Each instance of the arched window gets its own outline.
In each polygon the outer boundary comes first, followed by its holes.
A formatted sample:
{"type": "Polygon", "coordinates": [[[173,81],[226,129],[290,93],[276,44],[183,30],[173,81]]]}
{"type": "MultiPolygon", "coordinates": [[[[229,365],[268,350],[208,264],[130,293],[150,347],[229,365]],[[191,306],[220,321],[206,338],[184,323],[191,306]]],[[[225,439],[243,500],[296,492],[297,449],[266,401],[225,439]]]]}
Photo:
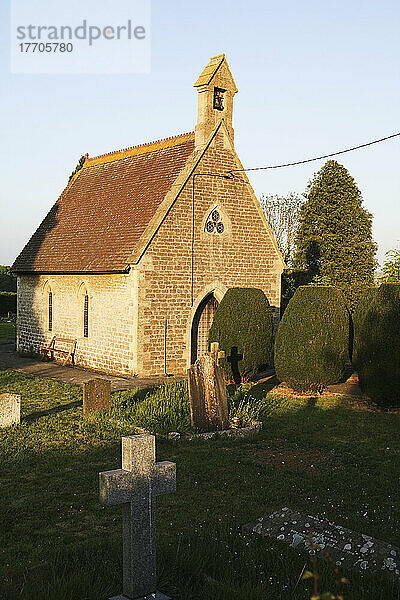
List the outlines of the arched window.
{"type": "Polygon", "coordinates": [[[88,329],[89,309],[89,298],[87,292],[84,297],[84,310],[83,329],[83,333],[84,337],[88,337],[88,329]]]}
{"type": "Polygon", "coordinates": [[[48,330],[52,332],[53,324],[53,296],[51,291],[49,291],[48,296],[48,330]]]}

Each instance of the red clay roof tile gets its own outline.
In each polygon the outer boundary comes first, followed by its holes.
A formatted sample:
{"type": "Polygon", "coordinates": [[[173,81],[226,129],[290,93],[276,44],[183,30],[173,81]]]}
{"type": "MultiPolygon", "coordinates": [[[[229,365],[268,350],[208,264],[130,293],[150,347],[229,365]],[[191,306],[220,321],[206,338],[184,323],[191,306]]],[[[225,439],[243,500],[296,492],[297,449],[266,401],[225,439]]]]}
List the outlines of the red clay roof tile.
{"type": "Polygon", "coordinates": [[[130,148],[86,160],[84,166],[72,180],[15,261],[13,267],[16,272],[112,272],[126,270],[129,258],[142,234],[176,178],[194,149],[194,133],[188,133],[181,136],[130,148]]]}

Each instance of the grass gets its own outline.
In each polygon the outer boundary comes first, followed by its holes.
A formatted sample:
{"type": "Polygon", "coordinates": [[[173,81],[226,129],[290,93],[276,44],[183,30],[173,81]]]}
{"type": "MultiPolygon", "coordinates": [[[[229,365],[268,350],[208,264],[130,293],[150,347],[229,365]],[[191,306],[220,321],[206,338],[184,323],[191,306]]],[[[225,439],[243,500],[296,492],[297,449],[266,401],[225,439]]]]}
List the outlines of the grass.
{"type": "Polygon", "coordinates": [[[14,340],[15,338],[15,325],[14,323],[4,322],[0,322],[0,344],[5,343],[9,340],[14,340]]]}
{"type": "MultiPolygon", "coordinates": [[[[93,416],[91,423],[99,421],[103,424],[111,419],[116,421],[119,425],[131,427],[136,426],[156,434],[166,434],[172,431],[176,431],[183,434],[192,432],[190,417],[190,410],[187,381],[185,380],[162,385],[160,388],[137,389],[126,392],[121,392],[113,394],[111,411],[93,416]]],[[[262,418],[264,404],[250,394],[251,385],[247,384],[237,387],[230,386],[228,398],[229,410],[229,418],[239,417],[243,426],[249,425],[253,422],[262,418]]]]}
{"type": "MultiPolygon", "coordinates": [[[[158,459],[177,462],[178,484],[177,493],[157,499],[157,530],[159,589],[177,600],[189,599],[236,600],[303,600],[311,596],[309,583],[300,579],[302,569],[311,567],[307,556],[272,540],[246,539],[241,532],[242,525],[284,506],[317,515],[400,546],[398,492],[400,415],[355,411],[346,398],[280,398],[262,384],[238,391],[231,407],[253,409],[257,399],[264,432],[250,440],[220,440],[173,443],[161,438],[157,442],[158,459]]],[[[0,598],[7,600],[103,600],[121,591],[121,507],[102,507],[98,500],[98,471],[120,468],[120,437],[134,432],[134,421],[152,411],[157,403],[165,404],[168,395],[180,409],[185,428],[185,394],[179,385],[160,392],[138,390],[113,394],[111,414],[82,418],[81,388],[12,372],[0,371],[0,391],[12,391],[22,395],[22,424],[0,430],[0,524],[0,598]]],[[[344,573],[350,581],[345,591],[345,600],[400,599],[399,586],[379,575],[364,575],[354,571],[344,573]]],[[[335,591],[332,572],[321,562],[319,566],[321,589],[335,591]]]]}

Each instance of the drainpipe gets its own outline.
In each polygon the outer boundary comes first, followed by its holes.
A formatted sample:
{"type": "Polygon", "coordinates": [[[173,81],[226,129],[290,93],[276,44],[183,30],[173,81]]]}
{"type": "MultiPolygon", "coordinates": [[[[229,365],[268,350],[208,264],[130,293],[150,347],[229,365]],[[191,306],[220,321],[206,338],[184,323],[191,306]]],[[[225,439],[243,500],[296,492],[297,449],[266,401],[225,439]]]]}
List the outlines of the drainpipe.
{"type": "Polygon", "coordinates": [[[168,322],[167,318],[165,318],[164,327],[164,374],[167,378],[169,376],[167,372],[167,326],[168,322]]]}

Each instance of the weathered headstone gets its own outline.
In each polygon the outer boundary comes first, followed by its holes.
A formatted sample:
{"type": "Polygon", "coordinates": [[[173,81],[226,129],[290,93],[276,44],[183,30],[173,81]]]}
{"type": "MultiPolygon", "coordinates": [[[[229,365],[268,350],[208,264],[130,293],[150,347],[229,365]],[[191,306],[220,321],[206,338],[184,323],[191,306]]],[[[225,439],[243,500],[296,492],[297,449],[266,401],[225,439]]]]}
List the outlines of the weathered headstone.
{"type": "Polygon", "coordinates": [[[109,410],[111,407],[111,382],[108,380],[97,378],[84,383],[83,386],[83,416],[87,415],[91,413],[103,410],[109,410]]]}
{"type": "Polygon", "coordinates": [[[223,369],[218,365],[218,361],[222,356],[223,353],[218,351],[218,343],[211,344],[211,352],[205,354],[197,360],[195,364],[188,369],[188,382],[191,416],[191,424],[196,430],[209,431],[222,430],[228,428],[228,409],[226,385],[223,369]]]}
{"type": "Polygon", "coordinates": [[[318,554],[318,548],[330,557],[337,567],[343,566],[354,567],[361,570],[382,571],[394,577],[398,578],[400,574],[400,548],[394,546],[371,536],[354,532],[346,528],[332,523],[325,519],[303,514],[286,507],[266,517],[261,518],[244,526],[244,531],[262,536],[268,536],[285,542],[295,548],[303,548],[311,554],[318,554]]]}
{"type": "Polygon", "coordinates": [[[0,395],[0,428],[4,428],[16,423],[20,423],[20,409],[21,399],[20,395],[13,394],[9,393],[4,393],[0,395]]]}
{"type": "Polygon", "coordinates": [[[122,469],[99,473],[100,500],[103,504],[110,505],[123,504],[123,595],[117,596],[110,600],[169,600],[166,596],[156,591],[156,557],[155,502],[157,495],[176,492],[176,464],[169,462],[155,462],[155,436],[143,434],[122,438],[122,469]]]}

